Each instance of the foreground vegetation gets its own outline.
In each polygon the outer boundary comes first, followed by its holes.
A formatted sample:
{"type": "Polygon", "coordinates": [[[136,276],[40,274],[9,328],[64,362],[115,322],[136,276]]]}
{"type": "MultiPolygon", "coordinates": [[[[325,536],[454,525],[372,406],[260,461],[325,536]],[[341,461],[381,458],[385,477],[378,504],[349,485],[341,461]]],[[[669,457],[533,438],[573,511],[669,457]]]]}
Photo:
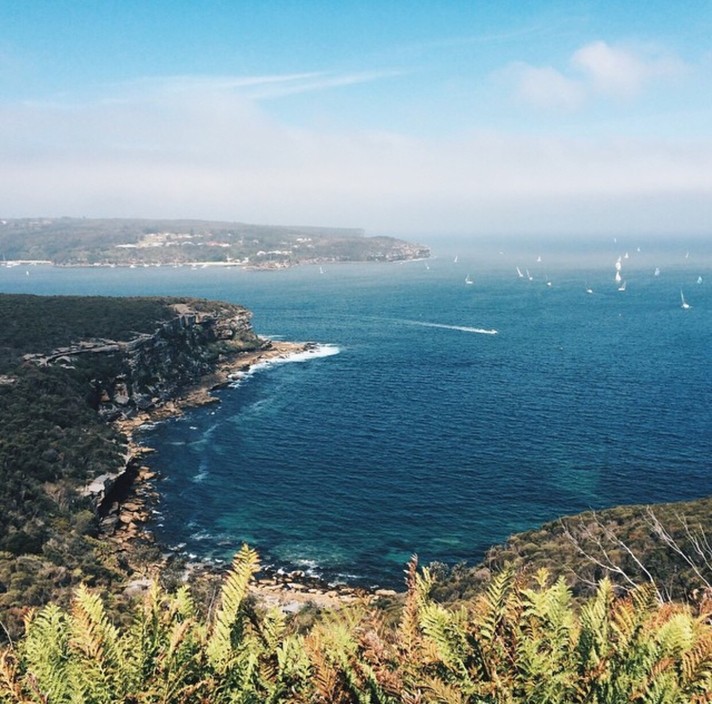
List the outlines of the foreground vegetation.
{"type": "Polygon", "coordinates": [[[434,603],[429,596],[433,584],[427,568],[419,573],[413,560],[408,571],[408,596],[396,627],[386,627],[378,613],[359,607],[333,612],[303,633],[292,631],[279,611],[258,612],[248,598],[248,583],[259,566],[256,553],[244,546],[224,583],[218,603],[205,617],[199,615],[186,587],[170,595],[154,587],[136,607],[132,624],[122,629],[113,625],[97,595],[80,587],[68,612],[52,605],[28,616],[26,637],[5,651],[0,662],[0,701],[56,703],[222,702],[425,703],[606,703],[629,702],[665,704],[712,702],[712,602],[706,601],[696,613],[688,607],[658,602],[651,587],[640,587],[625,598],[617,598],[609,580],[601,582],[594,596],[577,609],[563,580],[551,584],[543,571],[527,586],[508,569],[496,576],[485,593],[457,612],[434,603]]]}

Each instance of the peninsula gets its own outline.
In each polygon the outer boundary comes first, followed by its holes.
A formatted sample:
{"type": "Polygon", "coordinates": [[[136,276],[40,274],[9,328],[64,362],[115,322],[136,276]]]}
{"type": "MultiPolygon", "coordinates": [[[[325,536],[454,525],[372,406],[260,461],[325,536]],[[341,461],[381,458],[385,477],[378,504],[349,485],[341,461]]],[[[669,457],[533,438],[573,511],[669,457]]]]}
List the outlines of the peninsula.
{"type": "Polygon", "coordinates": [[[430,257],[429,247],[386,236],[368,237],[359,229],[294,226],[274,226],[202,220],[93,219],[63,218],[0,219],[0,258],[5,265],[40,262],[68,266],[235,266],[258,269],[278,269],[300,264],[318,264],[349,261],[401,261],[430,257]]]}

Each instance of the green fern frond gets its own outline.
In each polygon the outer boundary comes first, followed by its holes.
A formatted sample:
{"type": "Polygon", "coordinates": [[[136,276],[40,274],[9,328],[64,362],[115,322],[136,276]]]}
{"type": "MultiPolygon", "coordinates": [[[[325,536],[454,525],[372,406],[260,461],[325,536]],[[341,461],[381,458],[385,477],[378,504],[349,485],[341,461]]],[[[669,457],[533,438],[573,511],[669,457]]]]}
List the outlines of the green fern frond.
{"type": "Polygon", "coordinates": [[[51,701],[64,701],[70,694],[68,687],[69,683],[67,674],[70,663],[69,639],[70,631],[66,616],[56,605],[50,604],[26,620],[27,632],[20,648],[20,657],[32,674],[38,690],[51,701]]]}
{"type": "Polygon", "coordinates": [[[679,613],[672,617],[658,629],[656,636],[656,640],[662,654],[669,657],[678,658],[691,649],[695,641],[694,624],[691,617],[687,614],[679,613]]]}
{"type": "Polygon", "coordinates": [[[96,660],[110,667],[116,667],[118,663],[118,651],[117,647],[118,631],[110,622],[105,612],[104,606],[99,596],[88,591],[85,586],[81,585],[76,592],[72,607],[71,629],[72,633],[71,643],[73,648],[79,650],[88,658],[96,660]]]}
{"type": "Polygon", "coordinates": [[[304,639],[302,636],[294,635],[289,635],[282,640],[276,651],[278,666],[279,677],[286,681],[306,681],[309,676],[311,665],[309,658],[305,650],[304,639]]]}
{"type": "Polygon", "coordinates": [[[170,601],[170,607],[171,611],[184,619],[195,617],[195,606],[189,589],[186,585],[182,585],[176,592],[170,601]]]}
{"type": "Polygon", "coordinates": [[[478,625],[478,637],[486,641],[492,641],[500,625],[506,617],[507,602],[514,584],[515,573],[511,567],[507,567],[493,577],[484,597],[479,600],[478,607],[479,614],[478,625]]]}
{"type": "Polygon", "coordinates": [[[429,604],[421,610],[421,627],[426,636],[435,644],[439,657],[446,667],[458,673],[460,677],[470,680],[465,662],[469,651],[466,629],[457,617],[452,612],[437,604],[429,604]]]}
{"type": "Polygon", "coordinates": [[[282,611],[276,608],[271,608],[263,616],[259,624],[259,631],[264,643],[266,651],[274,653],[284,638],[286,630],[286,620],[282,611]]]}
{"type": "Polygon", "coordinates": [[[89,701],[104,702],[110,703],[123,694],[127,680],[131,679],[129,671],[120,655],[119,636],[117,629],[111,624],[105,612],[104,606],[99,596],[90,592],[82,585],[77,590],[72,604],[70,618],[70,648],[74,654],[71,685],[74,691],[82,691],[89,701]]]}
{"type": "Polygon", "coordinates": [[[253,575],[259,570],[259,559],[257,553],[245,544],[235,556],[231,570],[226,579],[221,590],[220,605],[214,617],[207,647],[208,658],[217,671],[224,671],[230,659],[233,655],[233,647],[238,644],[233,639],[239,639],[240,633],[240,610],[246,596],[249,583],[253,575]]]}

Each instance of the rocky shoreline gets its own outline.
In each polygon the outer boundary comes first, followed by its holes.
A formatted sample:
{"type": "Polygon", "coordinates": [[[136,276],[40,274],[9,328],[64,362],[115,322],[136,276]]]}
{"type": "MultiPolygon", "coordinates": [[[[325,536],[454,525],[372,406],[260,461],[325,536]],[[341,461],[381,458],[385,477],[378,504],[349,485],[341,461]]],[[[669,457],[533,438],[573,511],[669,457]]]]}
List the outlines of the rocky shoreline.
{"type": "MultiPolygon", "coordinates": [[[[115,552],[124,556],[135,573],[126,590],[131,593],[148,588],[152,582],[145,565],[136,564],[132,557],[140,544],[154,544],[154,536],[147,527],[160,496],[154,481],[158,475],[144,464],[144,458],[154,450],[138,443],[135,437],[136,431],[147,425],[180,416],[188,409],[219,402],[213,392],[226,386],[258,364],[315,350],[317,344],[270,341],[260,349],[239,353],[179,395],[153,407],[144,410],[129,418],[122,417],[113,422],[115,428],[127,438],[127,447],[125,467],[119,477],[113,478],[113,491],[102,494],[99,486],[93,493],[102,495],[99,505],[102,538],[112,544],[115,552]]],[[[276,606],[286,613],[295,613],[308,606],[320,608],[335,608],[350,603],[398,597],[394,590],[380,589],[370,591],[345,585],[331,585],[298,571],[286,573],[274,570],[265,570],[251,587],[251,594],[265,607],[276,606]]],[[[200,573],[215,573],[218,568],[211,563],[187,563],[184,573],[185,580],[200,573]]],[[[167,562],[175,558],[165,553],[161,559],[167,562]]]]}

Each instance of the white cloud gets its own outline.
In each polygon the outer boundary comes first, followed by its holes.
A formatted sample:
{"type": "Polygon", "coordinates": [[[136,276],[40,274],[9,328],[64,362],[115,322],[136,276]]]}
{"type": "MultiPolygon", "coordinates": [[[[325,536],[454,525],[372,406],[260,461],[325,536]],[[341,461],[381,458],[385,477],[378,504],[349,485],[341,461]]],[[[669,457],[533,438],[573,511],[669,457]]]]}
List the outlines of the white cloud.
{"type": "Polygon", "coordinates": [[[673,55],[662,52],[652,47],[631,47],[613,46],[603,41],[595,41],[584,46],[574,52],[565,68],[561,70],[551,66],[537,67],[522,63],[511,64],[501,75],[506,76],[513,85],[516,96],[521,101],[539,108],[572,110],[579,108],[599,95],[630,99],[635,97],[657,80],[673,80],[685,74],[689,69],[682,60],[673,55]]]}
{"type": "Polygon", "coordinates": [[[651,50],[640,49],[636,51],[630,48],[614,47],[603,41],[596,41],[585,46],[575,52],[571,59],[571,65],[583,73],[591,88],[602,93],[625,97],[632,97],[638,94],[652,81],[659,78],[672,78],[683,74],[686,70],[683,62],[676,57],[651,50]]]}
{"type": "Polygon", "coordinates": [[[5,217],[47,215],[178,217],[217,218],[261,223],[358,226],[375,233],[494,232],[578,232],[599,230],[658,231],[676,215],[676,223],[690,232],[705,232],[712,215],[712,142],[698,143],[517,137],[500,133],[476,133],[453,139],[415,139],[392,133],[356,132],[330,133],[290,127],[268,116],[261,106],[231,88],[198,82],[190,89],[175,91],[153,90],[77,106],[34,104],[0,106],[0,215],[5,217]]]}
{"type": "Polygon", "coordinates": [[[523,64],[512,67],[511,71],[514,76],[518,97],[525,102],[541,108],[547,108],[572,110],[581,106],[586,97],[586,92],[583,86],[577,81],[568,78],[552,67],[536,67],[523,64]]]}

